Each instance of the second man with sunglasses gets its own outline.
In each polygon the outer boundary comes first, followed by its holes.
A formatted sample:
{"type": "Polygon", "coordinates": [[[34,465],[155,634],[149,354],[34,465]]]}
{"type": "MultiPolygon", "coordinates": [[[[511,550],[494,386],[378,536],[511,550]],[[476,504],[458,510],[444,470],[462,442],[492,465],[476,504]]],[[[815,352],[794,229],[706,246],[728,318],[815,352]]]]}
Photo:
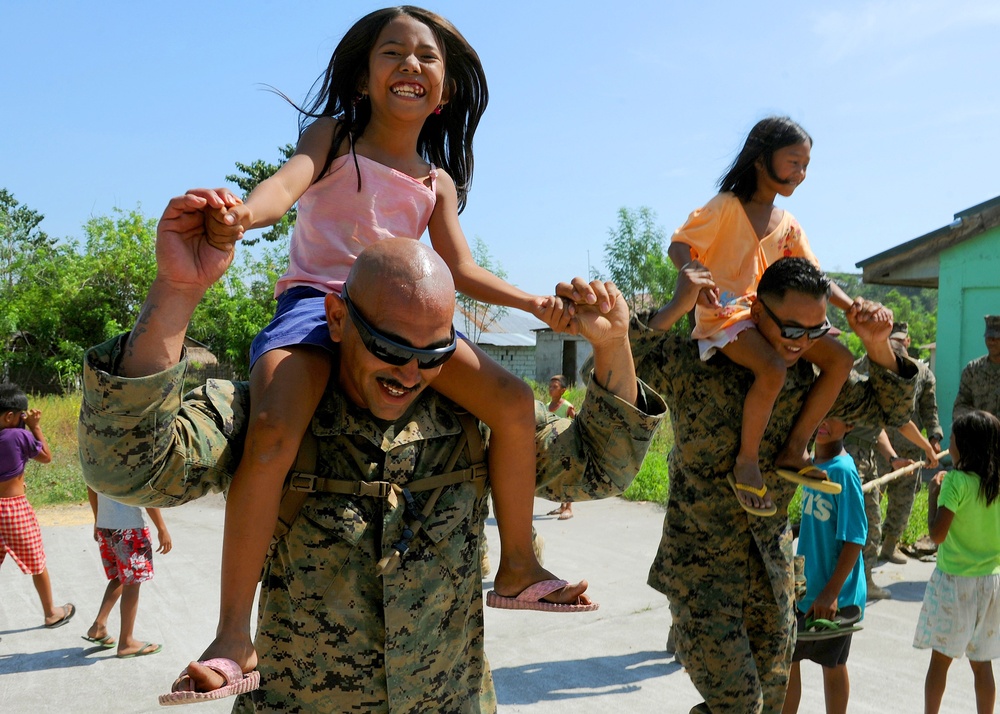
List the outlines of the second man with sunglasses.
{"type": "MultiPolygon", "coordinates": [[[[782,708],[790,667],[795,623],[792,578],[792,540],[786,512],[796,486],[774,474],[770,468],[799,413],[816,376],[813,366],[800,358],[810,345],[829,331],[826,313],[830,282],[813,264],[802,258],[782,258],[767,268],[760,281],[750,319],[787,367],[786,377],[760,446],[762,472],[779,514],[771,519],[750,515],[733,499],[725,477],[733,468],[740,445],[743,405],[754,374],[722,357],[702,362],[695,342],[676,333],[649,329],[633,338],[638,374],[667,400],[675,436],[675,449],[671,452],[669,496],[662,540],[649,574],[648,584],[668,597],[677,657],[706,701],[691,711],[776,712],[782,708]]],[[[908,420],[917,369],[910,360],[897,359],[889,343],[890,324],[873,318],[880,306],[861,300],[847,312],[850,327],[863,342],[873,366],[869,378],[852,373],[829,414],[853,423],[900,425],[908,420]]],[[[659,312],[658,324],[668,329],[693,306],[700,289],[715,286],[705,266],[690,264],[681,271],[673,301],[659,312]]]]}

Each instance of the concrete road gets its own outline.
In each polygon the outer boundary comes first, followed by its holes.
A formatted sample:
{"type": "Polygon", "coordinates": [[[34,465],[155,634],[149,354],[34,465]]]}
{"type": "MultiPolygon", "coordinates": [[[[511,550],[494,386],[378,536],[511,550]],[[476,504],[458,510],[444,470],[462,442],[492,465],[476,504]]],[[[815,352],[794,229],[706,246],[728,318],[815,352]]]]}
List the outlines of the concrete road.
{"type": "MultiPolygon", "coordinates": [[[[165,646],[158,655],[118,661],[113,650],[97,650],[81,639],[95,614],[105,587],[88,506],[42,510],[40,515],[56,601],[74,601],[79,613],[63,628],[46,631],[32,583],[8,558],[0,574],[0,712],[40,714],[71,712],[129,713],[162,711],[156,700],[182,668],[209,643],[216,623],[223,502],[217,497],[163,512],[175,544],[171,554],[155,557],[156,578],[142,586],[136,636],[165,646]]],[[[487,650],[493,669],[502,713],[686,712],[701,700],[683,669],[664,650],[669,621],[667,601],[644,583],[660,535],[663,511],[655,505],[612,500],[575,505],[575,519],[561,521],[544,515],[554,504],[537,499],[535,525],[546,542],[545,565],[567,579],[587,578],[600,611],[582,614],[542,614],[486,609],[487,650]]],[[[934,565],[912,561],[903,566],[883,565],[876,572],[876,582],[889,588],[895,599],[869,605],[864,630],[855,636],[849,667],[852,682],[851,713],[919,712],[923,705],[923,681],[929,655],[910,646],[925,585],[934,565]]],[[[971,671],[964,661],[953,664],[942,713],[964,714],[975,709],[971,671]]],[[[823,712],[821,668],[805,662],[802,713],[823,712]]],[[[201,714],[229,711],[230,701],[188,708],[201,714]]],[[[491,521],[488,533],[495,565],[499,550],[495,524],[491,521]]],[[[118,629],[117,611],[109,622],[112,633],[118,629]]],[[[487,576],[483,590],[493,585],[487,576]]]]}

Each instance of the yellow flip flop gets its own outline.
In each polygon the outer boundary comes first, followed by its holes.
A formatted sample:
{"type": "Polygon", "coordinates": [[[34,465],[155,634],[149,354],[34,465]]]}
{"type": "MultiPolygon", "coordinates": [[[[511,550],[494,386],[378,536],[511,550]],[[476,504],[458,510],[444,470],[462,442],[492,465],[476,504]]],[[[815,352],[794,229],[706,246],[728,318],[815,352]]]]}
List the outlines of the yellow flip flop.
{"type": "Polygon", "coordinates": [[[842,489],[841,485],[830,480],[823,471],[813,464],[810,464],[798,471],[784,468],[776,468],[775,471],[781,477],[793,483],[806,486],[827,494],[837,494],[841,493],[842,489]],[[817,472],[823,474],[822,478],[816,477],[811,477],[806,474],[817,472]]]}
{"type": "Polygon", "coordinates": [[[777,511],[776,506],[772,504],[769,508],[759,508],[746,505],[739,497],[740,491],[750,493],[762,499],[766,496],[767,492],[766,484],[758,488],[736,482],[734,475],[731,473],[726,475],[726,478],[737,497],[737,500],[742,508],[749,513],[761,517],[769,517],[775,515],[777,511]]]}

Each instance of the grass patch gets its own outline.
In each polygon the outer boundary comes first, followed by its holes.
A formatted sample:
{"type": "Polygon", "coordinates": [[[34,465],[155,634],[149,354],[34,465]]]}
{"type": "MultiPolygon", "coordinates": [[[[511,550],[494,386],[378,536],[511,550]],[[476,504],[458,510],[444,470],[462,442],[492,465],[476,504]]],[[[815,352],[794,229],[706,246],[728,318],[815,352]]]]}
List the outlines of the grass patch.
{"type": "Polygon", "coordinates": [[[665,505],[667,501],[669,484],[668,463],[668,455],[673,446],[673,432],[667,415],[652,440],[649,449],[639,472],[629,487],[622,495],[624,499],[632,501],[652,501],[665,505]]]}
{"type": "Polygon", "coordinates": [[[29,406],[43,412],[40,424],[53,456],[52,462],[45,465],[32,460],[25,467],[25,479],[28,498],[34,507],[87,501],[87,493],[79,461],[77,428],[81,399],[80,395],[49,396],[29,396],[29,406]]]}

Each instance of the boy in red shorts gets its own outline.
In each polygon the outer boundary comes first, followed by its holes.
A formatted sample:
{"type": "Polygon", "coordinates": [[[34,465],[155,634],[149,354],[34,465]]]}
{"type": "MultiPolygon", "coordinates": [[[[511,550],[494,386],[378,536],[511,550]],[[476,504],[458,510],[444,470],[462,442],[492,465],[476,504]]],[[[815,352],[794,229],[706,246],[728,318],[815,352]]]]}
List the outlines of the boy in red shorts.
{"type": "MultiPolygon", "coordinates": [[[[88,495],[95,519],[94,538],[99,544],[102,562],[109,581],[98,614],[83,639],[106,648],[117,646],[117,658],[129,658],[155,654],[162,650],[162,645],[138,640],[132,635],[138,608],[140,584],[153,578],[152,547],[149,530],[146,526],[140,508],[121,504],[88,488],[88,495]],[[117,642],[108,632],[107,624],[111,611],[120,597],[121,601],[120,612],[121,628],[117,642]]],[[[172,548],[172,540],[158,508],[146,508],[147,513],[157,529],[158,553],[167,554],[172,548]]]]}
{"type": "Polygon", "coordinates": [[[75,614],[75,607],[71,602],[57,608],[53,603],[49,573],[47,569],[40,528],[34,511],[27,499],[24,472],[26,463],[31,460],[49,464],[52,456],[40,426],[41,412],[35,409],[29,410],[27,396],[16,384],[0,383],[0,566],[9,553],[23,573],[31,575],[44,612],[44,627],[52,629],[66,624],[75,614]]]}

